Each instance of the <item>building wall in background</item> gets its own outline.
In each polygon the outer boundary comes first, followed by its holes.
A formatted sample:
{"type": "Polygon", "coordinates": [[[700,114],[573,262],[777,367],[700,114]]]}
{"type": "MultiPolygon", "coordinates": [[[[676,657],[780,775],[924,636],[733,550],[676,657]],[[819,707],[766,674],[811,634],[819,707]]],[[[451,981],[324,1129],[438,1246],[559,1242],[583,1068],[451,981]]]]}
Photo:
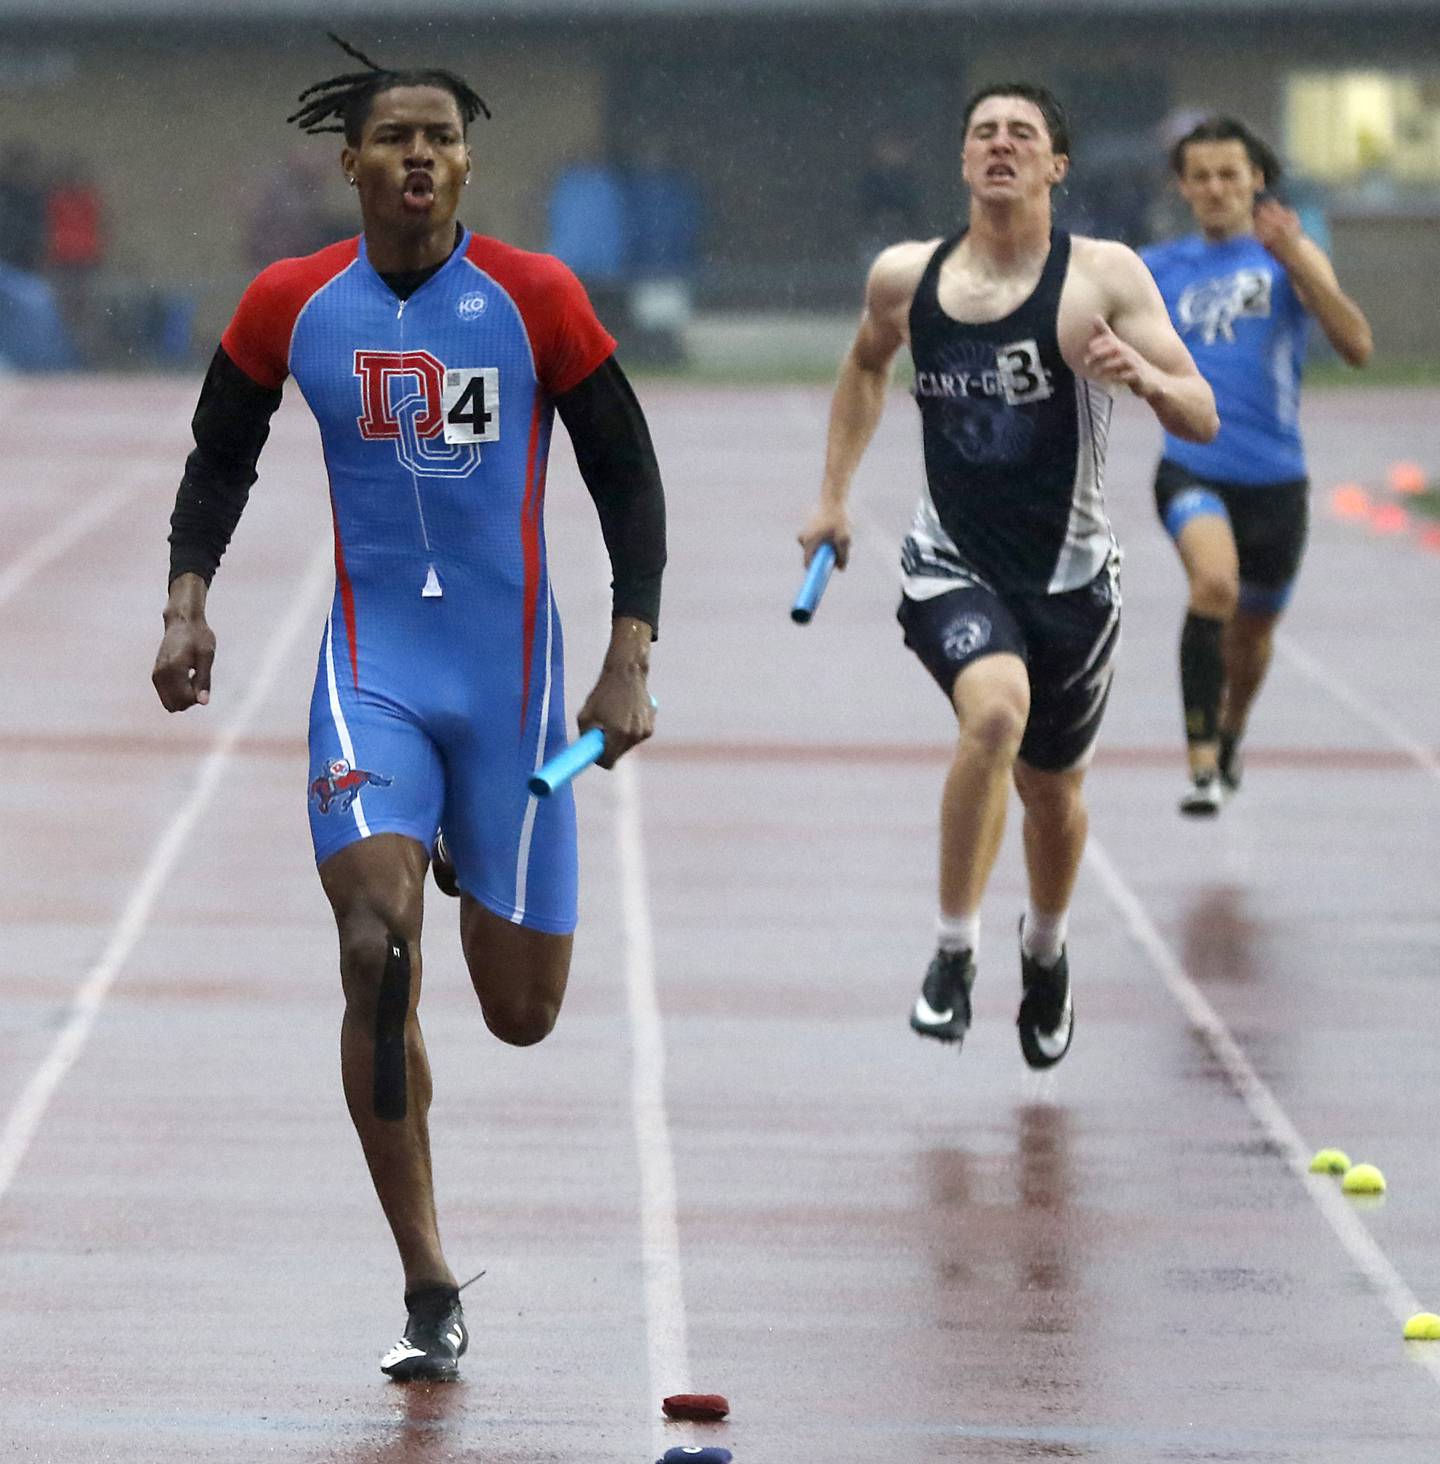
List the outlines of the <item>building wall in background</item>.
{"type": "MultiPolygon", "coordinates": [[[[1182,22],[1151,14],[1048,18],[1025,12],[911,10],[839,18],[699,15],[688,19],[596,20],[350,24],[354,39],[386,60],[444,62],[472,78],[497,115],[471,132],[477,167],[466,222],[529,247],[543,247],[545,191],[564,162],[608,149],[633,155],[660,139],[670,160],[695,172],[704,201],[700,302],[716,307],[856,309],[869,252],[858,217],[857,186],[873,141],[887,130],[911,139],[923,203],[921,233],[942,233],[961,219],[959,112],[966,94],[982,79],[1029,77],[1052,83],[1071,107],[1077,129],[1074,182],[1060,206],[1083,214],[1087,186],[1105,193],[1120,150],[1153,158],[1152,194],[1165,199],[1163,119],[1181,109],[1235,111],[1282,144],[1289,73],[1329,65],[1401,66],[1428,52],[1429,23],[1404,6],[1384,21],[1337,14],[1322,28],[1307,16],[1238,22],[1233,13],[1182,22]]],[[[212,341],[250,272],[244,249],[249,214],[267,168],[299,147],[334,157],[339,139],[304,139],[282,120],[302,86],[349,64],[309,25],[0,29],[0,141],[27,139],[42,158],[80,153],[99,173],[113,225],[112,272],[198,294],[197,338],[212,341]]],[[[1337,262],[1376,321],[1381,345],[1412,340],[1431,312],[1427,282],[1406,272],[1414,252],[1405,228],[1381,226],[1395,210],[1377,206],[1373,231],[1352,207],[1336,237],[1337,262]]],[[[330,189],[337,216],[354,219],[354,203],[334,172],[330,189]]]]}
{"type": "MultiPolygon", "coordinates": [[[[308,30],[209,41],[205,36],[50,40],[34,51],[67,56],[71,64],[42,70],[34,83],[13,79],[27,42],[10,49],[10,85],[0,76],[0,143],[26,142],[43,163],[81,156],[102,183],[112,241],[107,266],[124,277],[192,290],[198,295],[197,334],[214,339],[253,269],[246,255],[250,220],[276,163],[298,152],[317,157],[339,236],[359,231],[355,198],[340,180],[340,136],[306,137],[284,120],[304,86],[354,66],[342,54],[308,30]]],[[[496,117],[471,129],[475,176],[467,219],[477,227],[536,247],[544,240],[544,186],[566,159],[590,155],[599,144],[604,108],[605,72],[582,47],[555,36],[542,45],[490,46],[456,37],[431,52],[413,43],[400,48],[405,59],[432,58],[472,78],[496,117]]]]}

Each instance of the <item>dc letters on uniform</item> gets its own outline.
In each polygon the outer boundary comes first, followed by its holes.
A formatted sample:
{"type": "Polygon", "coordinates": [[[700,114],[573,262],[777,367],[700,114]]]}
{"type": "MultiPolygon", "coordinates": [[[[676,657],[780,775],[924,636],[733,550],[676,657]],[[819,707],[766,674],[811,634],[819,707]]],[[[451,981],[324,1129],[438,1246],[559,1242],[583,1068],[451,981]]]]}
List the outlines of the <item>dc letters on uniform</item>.
{"type": "Polygon", "coordinates": [[[354,352],[354,372],[360,382],[363,411],[356,424],[365,440],[393,440],[401,463],[417,473],[462,478],[472,473],[481,461],[481,444],[500,440],[499,370],[493,367],[448,368],[427,350],[385,351],[360,349],[354,352]]]}

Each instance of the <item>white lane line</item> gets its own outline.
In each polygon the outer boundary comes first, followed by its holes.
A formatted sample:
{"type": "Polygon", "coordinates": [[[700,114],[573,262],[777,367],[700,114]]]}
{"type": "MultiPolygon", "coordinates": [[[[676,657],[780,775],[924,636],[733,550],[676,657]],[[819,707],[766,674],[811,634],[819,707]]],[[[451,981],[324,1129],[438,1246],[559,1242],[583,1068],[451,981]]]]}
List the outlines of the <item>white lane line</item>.
{"type": "Polygon", "coordinates": [[[238,743],[248,732],[307,622],[318,617],[331,572],[333,549],[323,544],[313,555],[298,593],[291,599],[289,611],[272,638],[234,718],[217,737],[200,768],[193,787],[157,842],[97,962],[91,967],[71,1003],[69,1013],[48,1054],[23,1089],[0,1131],[0,1201],[11,1185],[53,1097],[82,1052],[106,998],[141,938],[190,836],[215,797],[238,743]]]}
{"type": "Polygon", "coordinates": [[[677,1189],[665,1094],[665,1050],[662,1020],[655,977],[654,942],[641,814],[640,774],[628,757],[617,764],[613,775],[618,783],[617,840],[621,881],[627,999],[633,1051],[631,1103],[639,1169],[642,1246],[650,1399],[657,1452],[664,1452],[668,1432],[658,1409],[662,1397],[688,1389],[690,1370],[677,1211],[677,1189]]]}
{"type": "MultiPolygon", "coordinates": [[[[1142,949],[1195,1032],[1201,1037],[1257,1123],[1283,1155],[1285,1161],[1306,1189],[1349,1257],[1396,1320],[1402,1323],[1423,1307],[1331,1178],[1309,1174],[1310,1149],[1269,1087],[1258,1074],[1218,1013],[1166,944],[1139,900],[1103,846],[1091,833],[1085,857],[1120,914],[1132,939],[1142,949]]],[[[1440,1351],[1415,1347],[1416,1358],[1440,1384],[1440,1351]]]]}
{"type": "Polygon", "coordinates": [[[33,578],[59,559],[76,543],[103,523],[155,479],[157,469],[153,466],[133,469],[121,476],[105,490],[87,498],[78,509],[38,539],[0,571],[0,606],[4,605],[25,587],[33,578]]]}
{"type": "Polygon", "coordinates": [[[1303,675],[1411,758],[1422,769],[1440,782],[1440,756],[1413,737],[1397,722],[1339,677],[1332,667],[1323,666],[1286,635],[1276,633],[1275,646],[1282,656],[1303,675]]]}

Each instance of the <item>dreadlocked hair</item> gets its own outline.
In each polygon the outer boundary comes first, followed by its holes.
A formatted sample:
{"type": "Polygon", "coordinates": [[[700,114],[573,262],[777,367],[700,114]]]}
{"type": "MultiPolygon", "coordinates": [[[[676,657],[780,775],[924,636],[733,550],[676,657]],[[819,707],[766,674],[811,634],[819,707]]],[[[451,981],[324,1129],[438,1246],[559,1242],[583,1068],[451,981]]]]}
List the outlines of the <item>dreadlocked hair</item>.
{"type": "Polygon", "coordinates": [[[326,32],[329,39],[367,69],[344,74],[308,86],[298,97],[299,108],[286,118],[308,134],[343,133],[349,145],[358,146],[373,101],[378,94],[402,86],[428,86],[449,92],[456,102],[465,128],[480,114],[489,119],[492,115],[482,98],[460,77],[447,69],[434,68],[395,70],[381,66],[334,33],[326,32]]]}

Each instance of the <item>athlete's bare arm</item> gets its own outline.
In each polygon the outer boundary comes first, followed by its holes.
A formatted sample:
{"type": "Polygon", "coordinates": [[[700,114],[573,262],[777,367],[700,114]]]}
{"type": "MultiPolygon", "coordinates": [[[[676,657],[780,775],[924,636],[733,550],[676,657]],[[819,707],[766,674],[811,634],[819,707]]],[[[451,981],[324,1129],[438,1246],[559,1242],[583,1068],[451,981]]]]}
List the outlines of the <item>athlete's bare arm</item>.
{"type": "Polygon", "coordinates": [[[1139,256],[1125,246],[1112,241],[1075,240],[1076,261],[1096,289],[1097,307],[1090,317],[1082,359],[1084,373],[1113,387],[1126,387],[1148,404],[1165,430],[1185,440],[1208,443],[1220,429],[1213,394],[1174,328],[1158,288],[1139,256]]]}
{"type": "Polygon", "coordinates": [[[825,466],[819,503],[799,536],[807,566],[820,544],[830,542],[835,548],[837,566],[846,568],[852,534],[846,509],[851,480],[880,420],[895,356],[908,339],[908,311],[928,261],[939,240],[907,242],[889,247],[878,256],[868,276],[863,311],[856,337],[843,361],[831,403],[825,466]]]}
{"type": "Polygon", "coordinates": [[[1373,351],[1373,337],[1368,321],[1359,307],[1342,291],[1332,264],[1321,248],[1303,232],[1298,214],[1273,199],[1265,198],[1256,203],[1253,226],[1258,240],[1284,268],[1303,306],[1317,321],[1330,344],[1347,364],[1355,368],[1365,365],[1373,351]]]}

